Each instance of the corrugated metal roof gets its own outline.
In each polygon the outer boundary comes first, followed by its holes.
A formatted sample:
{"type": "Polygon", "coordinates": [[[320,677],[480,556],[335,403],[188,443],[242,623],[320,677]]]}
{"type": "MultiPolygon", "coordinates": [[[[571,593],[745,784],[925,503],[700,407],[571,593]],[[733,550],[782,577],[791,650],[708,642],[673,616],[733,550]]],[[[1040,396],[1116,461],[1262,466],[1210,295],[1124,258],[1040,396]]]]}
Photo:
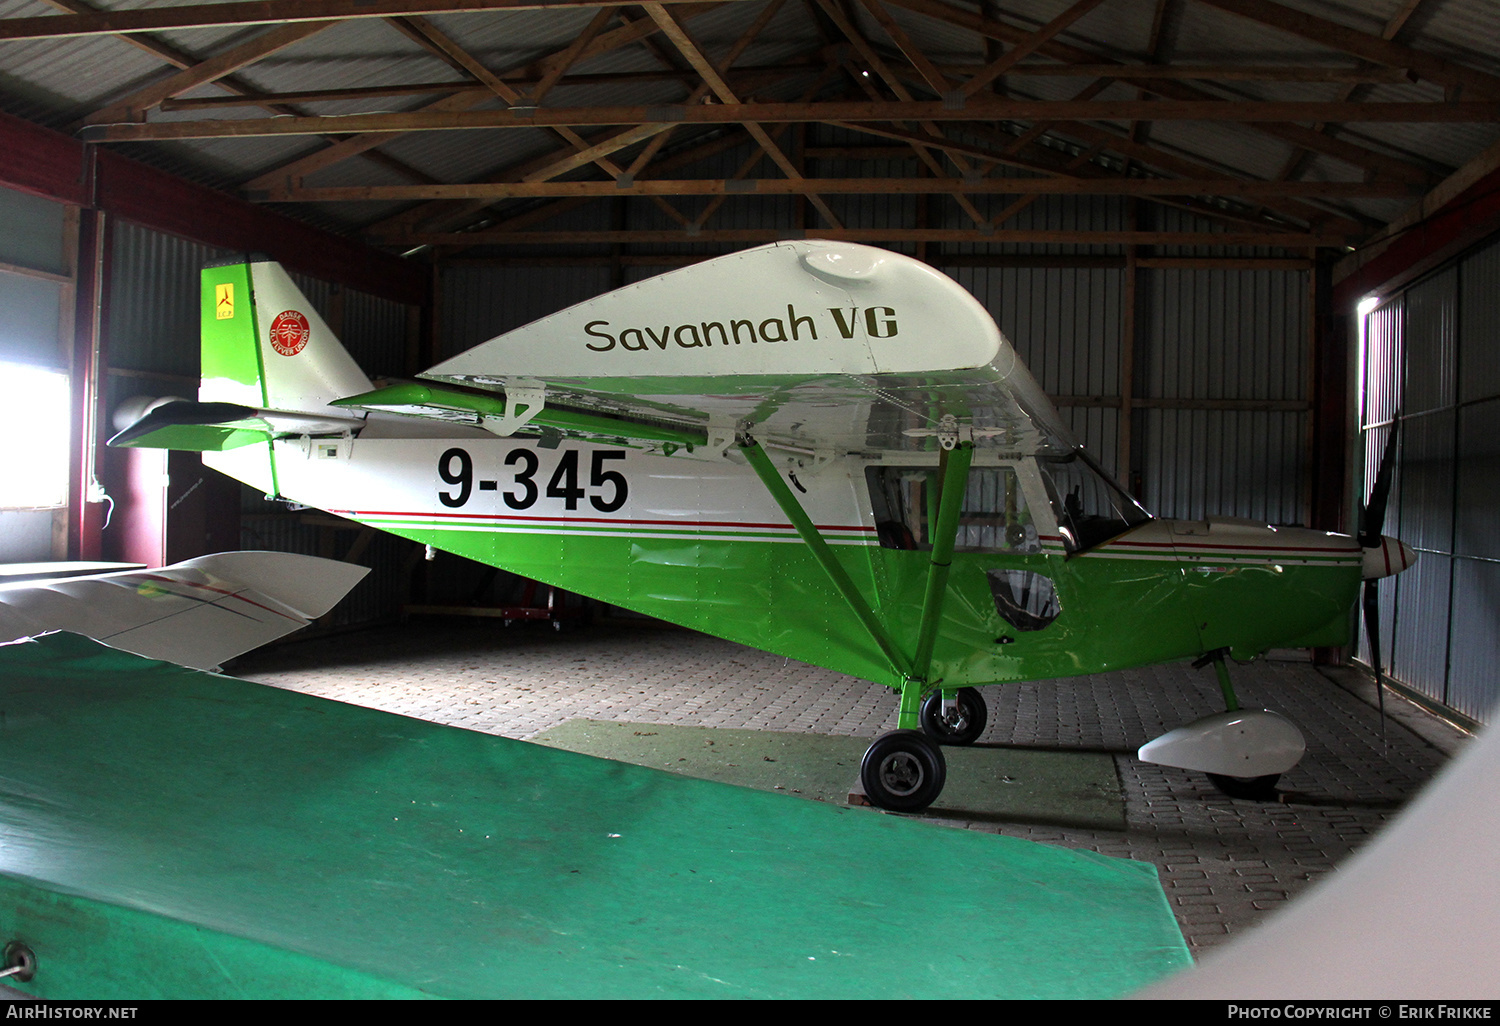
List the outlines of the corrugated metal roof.
{"type": "MultiPolygon", "coordinates": [[[[1082,127],[1058,122],[1022,156],[1061,165],[1077,154],[1090,155],[1080,173],[1154,175],[1355,182],[1403,167],[1430,186],[1500,139],[1500,119],[1468,123],[1406,122],[1316,126],[1328,142],[1310,146],[1305,124],[1281,131],[1235,122],[1154,121],[1146,129],[1117,118],[1082,127]],[[1132,132],[1144,149],[1109,143],[1132,132]]],[[[1200,2],[1168,3],[1159,40],[1152,51],[1153,0],[1105,0],[1025,59],[996,85],[1004,97],[1055,101],[1075,98],[1095,75],[1034,75],[1037,66],[1076,62],[1296,69],[1370,67],[1329,40],[1319,41],[1200,2]]],[[[175,72],[167,61],[117,36],[0,41],[0,108],[59,130],[175,72]]],[[[470,76],[386,20],[360,17],[320,31],[234,72],[240,88],[285,95],[321,90],[446,83],[478,87],[470,76]]],[[[559,132],[541,129],[470,129],[397,134],[370,150],[307,173],[307,187],[387,186],[505,179],[530,160],[569,149],[559,132]]],[[[545,107],[662,106],[680,103],[697,80],[687,59],[659,34],[580,59],[544,100],[545,107]]],[[[509,76],[522,93],[535,81],[537,61],[565,51],[594,19],[597,8],[432,14],[426,21],[494,74],[509,76]]],[[[740,91],[759,100],[796,101],[816,79],[804,63],[851,61],[857,71],[864,61],[816,3],[786,2],[735,62],[734,68],[785,68],[785,74],[759,77],[740,91]]],[[[1168,98],[1308,102],[1436,102],[1445,99],[1444,86],[1427,80],[1356,83],[1280,79],[1184,79],[1167,86],[1123,76],[1096,94],[1099,101],[1136,99],[1146,87],[1168,98]]],[[[194,180],[230,188],[324,150],[330,143],[317,135],[110,143],[194,180]]],[[[1500,79],[1500,7],[1491,0],[1423,0],[1394,35],[1396,43],[1500,79]]],[[[977,9],[960,0],[939,0],[918,12],[910,0],[889,0],[886,9],[903,34],[956,84],[1013,43],[998,44],[967,27],[977,9]]],[[[1317,208],[1382,224],[1409,208],[1414,196],[1268,202],[1214,201],[1243,221],[1275,208],[1284,224],[1307,222],[1317,208]]],[[[766,10],[762,0],[672,8],[711,60],[719,60],[766,10]]],[[[1376,40],[1409,5],[1403,0],[1283,0],[1286,7],[1376,40]]],[[[381,224],[416,200],[287,204],[287,211],[346,232],[381,224]]],[[[265,25],[175,29],[149,35],[196,61],[262,36],[265,25]]],[[[430,93],[298,101],[295,110],[324,116],[422,110],[444,94],[430,93]]],[[[846,4],[864,38],[919,100],[936,98],[868,8],[846,4]]],[[[996,15],[1014,40],[1045,26],[1071,6],[1070,0],[1009,0],[996,15]]],[[[910,199],[840,199],[855,225],[911,226],[915,205],[910,199]]],[[[259,119],[266,109],[243,106],[196,110],[151,110],[149,122],[259,119]]],[[[735,198],[720,208],[725,226],[760,224],[790,204],[735,198]]],[[[892,147],[889,140],[821,125],[809,133],[811,144],[892,147]]],[[[1001,138],[973,136],[962,123],[945,123],[942,134],[996,150],[1030,125],[1000,123],[1001,138]]],[[[850,174],[910,177],[928,173],[909,160],[857,161],[850,174]]],[[[60,6],[43,0],[0,0],[0,21],[56,13],[60,6]]],[[[821,99],[866,96],[841,70],[825,79],[821,99]]],[[[195,0],[90,0],[98,8],[195,7],[195,0]]],[[[605,32],[646,17],[639,8],[619,7],[605,32]]],[[[209,84],[180,94],[190,100],[226,96],[222,86],[209,84]]],[[[651,223],[657,203],[635,197],[638,223],[651,223]]],[[[672,177],[729,177],[706,168],[673,168],[672,177]]],[[[644,141],[610,155],[617,167],[627,167],[644,141]]],[[[562,178],[605,177],[600,167],[586,164],[562,178]]],[[[1048,201],[1015,222],[1029,225],[1058,204],[1048,201]]],[[[471,110],[500,107],[499,100],[472,93],[471,110]]],[[[577,135],[594,141],[618,130],[580,127],[577,135]]],[[[707,128],[675,130],[673,147],[707,128]]],[[[998,211],[993,197],[977,197],[975,207],[998,211]]],[[[956,162],[940,157],[945,174],[958,174],[956,162]]],[[[528,201],[502,205],[518,210],[537,205],[528,201]]],[[[890,95],[872,74],[876,95],[890,95]]],[[[809,173],[845,173],[823,166],[809,173]]]]}

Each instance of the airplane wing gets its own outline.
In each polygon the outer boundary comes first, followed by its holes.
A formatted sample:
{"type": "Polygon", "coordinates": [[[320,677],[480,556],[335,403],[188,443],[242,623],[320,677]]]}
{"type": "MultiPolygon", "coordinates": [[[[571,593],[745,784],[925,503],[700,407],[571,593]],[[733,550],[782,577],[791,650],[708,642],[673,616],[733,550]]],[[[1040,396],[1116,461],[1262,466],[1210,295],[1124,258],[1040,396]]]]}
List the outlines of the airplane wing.
{"type": "Polygon", "coordinates": [[[424,372],[429,386],[400,386],[338,400],[340,407],[467,420],[503,434],[552,430],[579,435],[612,433],[645,441],[665,431],[686,443],[751,425],[761,443],[811,451],[918,451],[934,449],[947,416],[980,447],[1015,453],[1070,452],[1077,444],[985,309],[961,285],[914,259],[871,247],[824,241],[797,241],[761,247],[692,266],[608,293],[488,341],[424,372]],[[554,418],[578,417],[571,426],[554,418]]]}
{"type": "Polygon", "coordinates": [[[249,551],[213,554],[157,569],[0,586],[0,643],[64,629],[142,656],[206,670],[300,628],[327,612],[370,571],[367,567],[285,552],[249,551]]]}

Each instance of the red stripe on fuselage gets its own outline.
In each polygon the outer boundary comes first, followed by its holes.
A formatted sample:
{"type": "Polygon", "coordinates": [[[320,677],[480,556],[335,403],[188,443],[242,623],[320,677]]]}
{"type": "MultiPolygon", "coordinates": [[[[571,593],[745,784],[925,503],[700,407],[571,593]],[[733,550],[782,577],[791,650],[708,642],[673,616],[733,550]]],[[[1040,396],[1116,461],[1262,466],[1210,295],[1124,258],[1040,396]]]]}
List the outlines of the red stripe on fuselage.
{"type": "MultiPolygon", "coordinates": [[[[757,528],[767,529],[796,530],[791,524],[701,521],[642,520],[584,517],[545,517],[520,515],[447,513],[443,512],[378,511],[328,510],[332,514],[349,517],[383,516],[520,521],[547,523],[589,523],[634,526],[663,526],[689,528],[700,527],[757,528]]],[[[875,528],[863,526],[815,525],[821,531],[856,531],[873,533],[875,528]]]]}

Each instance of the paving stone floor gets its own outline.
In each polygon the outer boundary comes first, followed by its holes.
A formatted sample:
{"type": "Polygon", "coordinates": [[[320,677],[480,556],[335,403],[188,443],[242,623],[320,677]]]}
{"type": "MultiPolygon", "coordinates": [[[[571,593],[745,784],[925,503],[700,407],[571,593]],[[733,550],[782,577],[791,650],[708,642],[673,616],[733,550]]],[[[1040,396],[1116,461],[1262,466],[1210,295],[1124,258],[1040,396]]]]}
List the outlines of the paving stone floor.
{"type": "MultiPolygon", "coordinates": [[[[951,826],[987,830],[1154,863],[1187,941],[1196,955],[1253,925],[1259,916],[1281,906],[1375,835],[1467,739],[1465,735],[1408,703],[1386,698],[1390,715],[1383,732],[1367,679],[1352,671],[1323,672],[1306,662],[1269,660],[1231,668],[1242,705],[1275,709],[1297,722],[1309,740],[1309,754],[1281,780],[1282,801],[1261,803],[1225,798],[1197,774],[1141,763],[1133,757],[1138,746],[1166,730],[1222,708],[1213,670],[1173,665],[1062,680],[986,687],[990,722],[980,742],[1108,752],[1114,755],[1126,799],[1128,828],[1123,832],[931,818],[951,826]]],[[[225,671],[266,684],[524,740],[575,717],[874,737],[896,726],[895,694],[883,687],[688,631],[614,622],[557,634],[544,625],[500,626],[496,621],[425,617],[375,630],[296,642],[250,654],[225,671]]]]}

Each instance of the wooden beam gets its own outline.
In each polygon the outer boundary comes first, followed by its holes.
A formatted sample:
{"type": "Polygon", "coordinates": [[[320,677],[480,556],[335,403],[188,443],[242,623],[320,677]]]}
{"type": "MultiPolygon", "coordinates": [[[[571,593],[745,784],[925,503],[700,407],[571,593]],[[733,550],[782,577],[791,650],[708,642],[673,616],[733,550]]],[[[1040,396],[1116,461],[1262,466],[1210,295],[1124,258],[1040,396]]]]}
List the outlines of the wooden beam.
{"type": "Polygon", "coordinates": [[[1432,192],[1357,251],[1346,256],[1334,269],[1331,300],[1336,315],[1351,316],[1359,300],[1372,293],[1387,295],[1449,259],[1467,247],[1500,230],[1500,143],[1496,143],[1440,184],[1432,192]]]}
{"type": "MultiPolygon", "coordinates": [[[[400,133],[375,133],[361,134],[321,149],[261,174],[243,185],[248,189],[262,189],[306,175],[372,149],[397,137],[400,133]]],[[[605,33],[594,40],[580,59],[595,56],[636,41],[656,30],[648,21],[605,33]]],[[[487,88],[482,87],[470,92],[446,96],[420,109],[432,113],[469,109],[483,102],[490,94],[487,88]]],[[[554,54],[537,61],[530,61],[525,67],[525,73],[543,75],[560,60],[561,54],[554,54]]],[[[701,3],[685,9],[693,14],[701,13],[714,5],[701,3]]]]}
{"type": "MultiPolygon", "coordinates": [[[[702,50],[672,13],[659,3],[649,2],[641,6],[682,55],[692,65],[722,104],[729,107],[742,107],[740,100],[702,50]]],[[[753,121],[741,121],[743,125],[760,147],[791,181],[801,181],[801,174],[761,125],[753,121]]],[[[841,227],[841,223],[828,206],[813,193],[804,193],[829,226],[836,228],[841,227]]]]}
{"type": "Polygon", "coordinates": [[[1224,196],[1251,198],[1294,196],[1357,197],[1419,196],[1422,191],[1406,183],[1370,182],[1259,181],[1228,179],[1100,178],[849,178],[640,180],[632,182],[543,180],[555,173],[550,170],[521,182],[491,182],[398,186],[285,187],[256,192],[250,199],[271,202],[322,202],[443,200],[647,196],[695,196],[856,194],[873,195],[1033,195],[1224,196]]]}
{"type": "Polygon", "coordinates": [[[1197,0],[1197,2],[1384,66],[1408,69],[1425,79],[1449,87],[1458,86],[1482,96],[1500,99],[1500,78],[1382,37],[1359,31],[1268,0],[1197,0]]]}
{"type": "MultiPolygon", "coordinates": [[[[647,168],[670,137],[672,126],[656,126],[640,126],[611,136],[609,143],[620,142],[619,149],[636,139],[650,137],[649,141],[625,171],[625,179],[633,180],[647,168]]],[[[488,201],[470,202],[455,210],[439,201],[422,205],[385,222],[376,229],[399,226],[407,228],[441,217],[451,225],[459,218],[478,213],[489,205],[488,201]]],[[[554,159],[532,160],[491,177],[489,181],[535,181],[548,179],[561,174],[575,166],[580,154],[566,154],[554,159]]],[[[721,75],[728,71],[782,7],[784,0],[771,0],[723,57],[716,67],[721,75]]],[[[696,102],[707,93],[708,85],[700,81],[689,94],[688,103],[696,102]]],[[[568,56],[565,51],[555,58],[557,67],[568,56]]],[[[696,14],[701,8],[684,8],[685,13],[696,14]]],[[[674,219],[681,223],[686,221],[673,209],[674,219]]],[[[706,218],[701,214],[694,223],[701,224],[706,218]]]]}
{"type": "Polygon", "coordinates": [[[91,126],[84,134],[89,141],[110,142],[456,130],[631,125],[653,122],[692,124],[736,124],[855,121],[964,121],[975,120],[1124,121],[1139,120],[1238,123],[1296,122],[1487,123],[1500,120],[1500,101],[1340,103],[1293,101],[1039,101],[986,97],[958,111],[940,102],[878,102],[758,103],[487,110],[455,110],[260,119],[164,122],[138,125],[91,126]]]}
{"type": "MultiPolygon", "coordinates": [[[[447,81],[279,93],[251,92],[225,97],[170,98],[161,102],[160,109],[167,111],[197,111],[280,104],[377,100],[393,97],[490,91],[481,83],[465,81],[447,81]]],[[[566,86],[594,85],[629,86],[650,82],[675,81],[691,84],[697,80],[691,72],[663,69],[652,71],[609,73],[565,74],[557,84],[566,86]]],[[[814,74],[823,70],[827,64],[791,62],[773,67],[760,66],[731,69],[725,76],[737,89],[753,88],[785,80],[789,74],[803,72],[814,74]]],[[[534,103],[532,93],[543,81],[543,77],[512,70],[498,76],[534,103]]]]}
{"type": "MultiPolygon", "coordinates": [[[[226,2],[72,14],[0,19],[0,41],[71,37],[326,20],[347,20],[459,13],[607,7],[609,0],[469,0],[457,4],[451,0],[246,0],[242,2],[226,2]]],[[[665,3],[688,3],[694,0],[659,0],[665,3]]]]}
{"type": "Polygon", "coordinates": [[[1410,83],[1414,78],[1405,68],[1368,66],[1289,66],[1217,64],[1065,64],[1020,64],[1004,72],[1011,76],[1040,77],[1107,77],[1117,79],[1160,79],[1226,81],[1324,82],[1358,84],[1387,83],[1391,84],[1410,83]]]}
{"type": "MultiPolygon", "coordinates": [[[[1424,169],[1343,140],[1331,139],[1305,126],[1260,121],[1252,126],[1264,134],[1329,155],[1355,166],[1426,181],[1432,178],[1424,169]]],[[[969,30],[985,38],[1017,44],[1028,36],[1028,31],[940,0],[884,0],[889,3],[953,26],[969,30]]],[[[1039,49],[1039,55],[1069,64],[1091,65],[1100,64],[1100,53],[1054,40],[1039,49]]],[[[1157,95],[1179,100],[1205,100],[1220,99],[1179,80],[1159,79],[1147,83],[1157,95]]],[[[1122,61],[1125,67],[1134,66],[1122,61]]]]}
{"type": "Polygon", "coordinates": [[[529,104],[540,104],[546,95],[575,63],[615,14],[617,7],[607,6],[597,11],[591,21],[566,49],[560,53],[554,66],[532,88],[525,90],[524,95],[529,104]]]}
{"type": "Polygon", "coordinates": [[[681,230],[575,231],[529,232],[482,231],[443,233],[416,232],[382,239],[394,245],[468,246],[496,244],[535,245],[568,245],[597,243],[652,244],[712,243],[761,244],[799,238],[874,243],[923,243],[1047,244],[1109,246],[1141,245],[1158,246],[1274,247],[1304,250],[1317,247],[1347,247],[1348,236],[1290,232],[1194,232],[1046,230],[916,229],[836,229],[822,228],[796,232],[777,229],[705,229],[691,235],[681,230]]]}
{"type": "Polygon", "coordinates": [[[943,97],[950,91],[952,84],[945,73],[936,66],[915,43],[885,7],[877,0],[861,0],[862,4],[918,72],[929,88],[936,96],[943,97]]]}
{"type": "Polygon", "coordinates": [[[250,64],[331,27],[336,21],[294,23],[274,28],[243,44],[206,59],[141,89],[88,115],[84,123],[89,124],[144,120],[146,112],[168,98],[222,78],[250,64]]]}
{"type": "Polygon", "coordinates": [[[266,253],[300,270],[403,303],[423,304],[428,287],[421,267],[357,242],[147,166],[119,154],[84,146],[74,139],[11,116],[0,114],[0,184],[69,204],[92,208],[152,230],[173,234],[225,250],[266,253]]]}
{"type": "MultiPolygon", "coordinates": [[[[854,47],[857,53],[891,90],[899,101],[910,102],[913,98],[900,79],[843,11],[835,0],[816,0],[818,7],[854,47]]],[[[971,173],[971,167],[960,153],[951,148],[930,146],[922,140],[945,141],[945,137],[938,125],[930,120],[921,120],[917,123],[922,133],[913,133],[907,137],[916,155],[935,176],[942,177],[946,171],[931,150],[939,149],[960,172],[966,175],[971,173]]],[[[873,102],[879,95],[864,69],[856,69],[846,60],[851,76],[873,102]]],[[[984,216],[966,198],[958,197],[958,204],[975,225],[985,224],[984,216]]],[[[915,46],[909,40],[907,44],[915,51],[915,46]]]]}
{"type": "MultiPolygon", "coordinates": [[[[714,258],[715,254],[699,252],[654,252],[642,254],[517,255],[445,257],[440,261],[443,266],[543,267],[606,266],[616,263],[626,266],[663,267],[685,266],[714,258]]],[[[1036,253],[961,253],[939,252],[931,262],[936,267],[1123,269],[1127,260],[1123,255],[1036,253]]],[[[1194,270],[1262,270],[1307,271],[1315,266],[1314,260],[1306,258],[1206,257],[1141,258],[1136,263],[1141,269],[1166,267],[1194,270]]]]}
{"type": "Polygon", "coordinates": [[[982,70],[962,86],[960,92],[964,98],[971,97],[1002,75],[1022,59],[1037,51],[1042,46],[1100,4],[1103,0],[1076,0],[1073,4],[1012,49],[982,70]]]}

